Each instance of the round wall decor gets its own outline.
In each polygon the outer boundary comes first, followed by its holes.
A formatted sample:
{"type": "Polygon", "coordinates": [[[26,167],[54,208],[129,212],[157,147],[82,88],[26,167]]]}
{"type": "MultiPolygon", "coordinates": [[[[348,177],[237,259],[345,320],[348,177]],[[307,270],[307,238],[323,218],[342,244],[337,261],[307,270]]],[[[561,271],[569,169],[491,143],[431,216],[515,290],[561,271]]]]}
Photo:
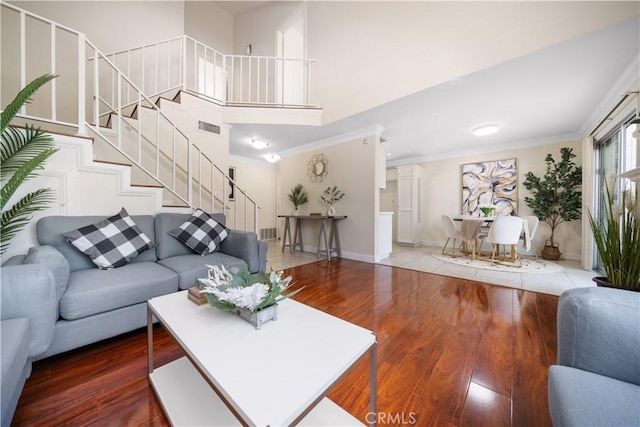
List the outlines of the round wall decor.
{"type": "Polygon", "coordinates": [[[328,173],[328,159],[321,153],[312,156],[311,160],[308,163],[307,173],[312,182],[321,182],[328,173]]]}

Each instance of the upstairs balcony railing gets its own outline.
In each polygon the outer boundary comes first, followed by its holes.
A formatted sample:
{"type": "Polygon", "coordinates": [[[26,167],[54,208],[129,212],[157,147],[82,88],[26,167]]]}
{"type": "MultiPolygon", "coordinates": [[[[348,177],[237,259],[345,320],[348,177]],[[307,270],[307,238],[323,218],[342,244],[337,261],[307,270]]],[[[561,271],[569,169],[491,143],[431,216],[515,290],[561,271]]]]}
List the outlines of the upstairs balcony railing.
{"type": "MultiPolygon", "coordinates": [[[[39,92],[37,98],[23,108],[19,115],[23,118],[49,122],[76,128],[79,134],[85,134],[89,130],[172,194],[179,201],[192,208],[201,208],[208,211],[228,213],[230,188],[234,187],[235,209],[229,225],[235,228],[258,231],[258,204],[222,170],[172,122],[125,72],[87,40],[84,34],[12,5],[2,2],[1,16],[2,62],[1,103],[5,106],[19,90],[36,77],[46,73],[60,75],[39,92]],[[242,210],[244,220],[238,221],[238,210],[242,210]]],[[[142,81],[145,88],[150,83],[142,81]]]]}
{"type": "Polygon", "coordinates": [[[146,93],[153,96],[177,89],[184,89],[198,94],[224,105],[244,105],[310,107],[316,107],[311,98],[311,68],[315,60],[311,59],[283,58],[262,56],[226,55],[199,42],[188,36],[181,36],[167,40],[107,54],[105,56],[120,69],[124,70],[131,80],[146,93]]]}

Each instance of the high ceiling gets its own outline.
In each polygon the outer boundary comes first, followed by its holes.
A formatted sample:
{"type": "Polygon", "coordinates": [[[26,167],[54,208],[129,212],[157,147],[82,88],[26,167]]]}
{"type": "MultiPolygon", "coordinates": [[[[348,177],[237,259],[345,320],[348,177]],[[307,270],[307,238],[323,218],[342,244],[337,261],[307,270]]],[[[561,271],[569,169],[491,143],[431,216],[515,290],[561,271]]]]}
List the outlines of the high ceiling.
{"type": "Polygon", "coordinates": [[[382,135],[386,141],[382,146],[389,154],[388,163],[397,164],[456,156],[464,153],[496,151],[516,147],[580,139],[588,133],[594,119],[593,115],[621,76],[634,64],[631,73],[639,78],[638,55],[640,48],[640,32],[639,21],[637,17],[606,28],[422,91],[341,120],[319,127],[307,126],[234,124],[231,130],[230,151],[232,155],[263,161],[264,152],[253,149],[246,141],[255,136],[270,142],[269,150],[284,156],[331,137],[378,125],[384,128],[382,135]],[[474,137],[471,131],[478,126],[490,123],[498,124],[502,129],[493,136],[474,137]]]}
{"type": "Polygon", "coordinates": [[[216,5],[220,7],[224,10],[232,15],[240,14],[266,4],[271,3],[267,1],[237,1],[217,1],[216,5]]]}

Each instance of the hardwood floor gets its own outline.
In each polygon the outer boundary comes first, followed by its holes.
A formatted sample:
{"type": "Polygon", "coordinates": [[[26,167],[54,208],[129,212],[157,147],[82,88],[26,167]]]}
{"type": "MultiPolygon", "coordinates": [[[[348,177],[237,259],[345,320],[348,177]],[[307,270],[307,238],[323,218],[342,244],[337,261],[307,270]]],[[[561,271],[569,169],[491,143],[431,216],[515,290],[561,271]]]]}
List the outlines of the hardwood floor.
{"type": "MultiPolygon", "coordinates": [[[[294,299],[374,331],[378,340],[378,425],[460,426],[551,426],[547,404],[547,369],[556,360],[556,296],[542,294],[387,266],[338,259],[329,263],[322,261],[285,270],[297,280],[296,286],[307,286],[294,299]]],[[[118,425],[164,426],[168,424],[147,380],[146,329],[119,337],[35,363],[14,417],[14,425],[118,425]]],[[[367,356],[328,394],[331,399],[364,422],[370,420],[368,403],[369,361],[367,356]]],[[[160,327],[156,327],[154,350],[156,366],[179,357],[183,351],[160,327]]]]}

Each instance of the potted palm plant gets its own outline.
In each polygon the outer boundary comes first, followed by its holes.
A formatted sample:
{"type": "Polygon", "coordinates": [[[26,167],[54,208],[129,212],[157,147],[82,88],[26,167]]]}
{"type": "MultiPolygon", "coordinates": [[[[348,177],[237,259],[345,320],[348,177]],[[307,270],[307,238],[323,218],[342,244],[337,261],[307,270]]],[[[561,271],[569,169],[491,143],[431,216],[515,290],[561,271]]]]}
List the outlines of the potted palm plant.
{"type": "Polygon", "coordinates": [[[582,167],[576,165],[572,159],[576,157],[571,148],[564,146],[561,150],[561,160],[556,162],[550,152],[545,158],[546,166],[545,175],[541,178],[527,171],[523,184],[526,189],[530,190],[531,195],[524,198],[525,203],[533,210],[533,214],[550,226],[551,233],[541,254],[544,259],[556,260],[560,258],[559,243],[555,241],[555,230],[561,223],[581,218],[582,200],[582,194],[580,189],[582,178],[582,167]]]}
{"type": "Polygon", "coordinates": [[[15,236],[21,230],[30,222],[33,213],[45,209],[52,198],[52,189],[39,189],[29,193],[9,207],[6,205],[18,189],[26,180],[37,176],[37,170],[41,169],[48,158],[58,150],[54,148],[52,137],[40,129],[27,125],[23,132],[8,125],[25,103],[29,102],[33,94],[44,84],[57,76],[47,74],[33,80],[20,91],[12,102],[2,111],[1,118],[1,180],[2,184],[0,200],[1,217],[0,226],[0,254],[4,253],[15,236]]]}
{"type": "Polygon", "coordinates": [[[304,204],[308,203],[308,196],[301,183],[293,187],[288,195],[289,202],[290,200],[294,206],[294,215],[299,215],[299,207],[304,204]]]}
{"type": "Polygon", "coordinates": [[[621,192],[615,192],[615,178],[605,182],[604,196],[601,212],[601,221],[597,221],[589,211],[589,221],[594,238],[606,277],[597,277],[593,280],[600,286],[614,287],[632,290],[640,292],[640,224],[639,220],[640,208],[637,191],[633,192],[628,188],[621,192]]]}

